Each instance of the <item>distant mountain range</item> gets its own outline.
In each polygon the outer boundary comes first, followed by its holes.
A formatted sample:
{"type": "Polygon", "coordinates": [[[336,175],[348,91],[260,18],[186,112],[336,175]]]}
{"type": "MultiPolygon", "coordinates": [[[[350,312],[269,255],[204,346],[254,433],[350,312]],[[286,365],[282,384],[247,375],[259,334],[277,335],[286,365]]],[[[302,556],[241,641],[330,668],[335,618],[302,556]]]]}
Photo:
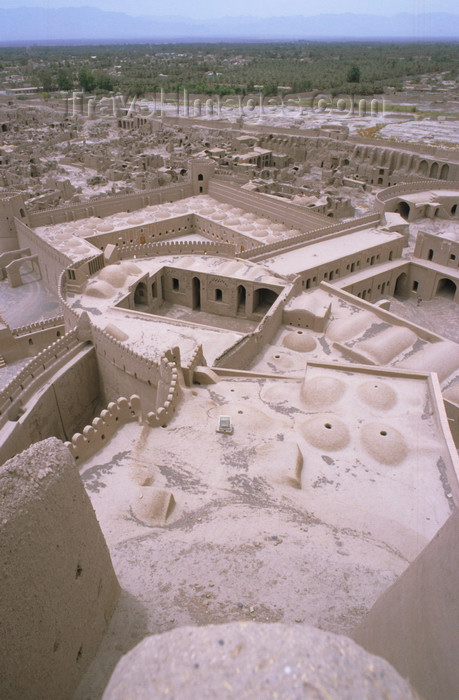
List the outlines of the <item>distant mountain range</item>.
{"type": "Polygon", "coordinates": [[[310,16],[295,16],[260,18],[250,16],[230,17],[199,20],[182,17],[131,16],[123,13],[103,11],[92,7],[48,8],[24,7],[12,9],[0,9],[0,43],[9,44],[35,42],[60,44],[65,43],[120,41],[185,41],[212,40],[225,41],[319,39],[459,39],[459,15],[436,13],[422,15],[402,13],[392,17],[346,13],[310,16]]]}

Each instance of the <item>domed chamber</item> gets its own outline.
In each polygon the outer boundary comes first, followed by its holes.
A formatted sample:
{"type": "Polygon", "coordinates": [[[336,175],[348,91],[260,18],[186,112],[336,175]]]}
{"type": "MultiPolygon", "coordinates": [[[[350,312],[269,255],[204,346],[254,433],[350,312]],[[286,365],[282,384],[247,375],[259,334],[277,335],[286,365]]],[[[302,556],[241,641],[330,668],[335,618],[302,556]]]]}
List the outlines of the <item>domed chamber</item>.
{"type": "Polygon", "coordinates": [[[300,431],[309,444],[319,449],[327,451],[337,451],[343,449],[349,444],[350,438],[349,430],[343,421],[342,421],[333,414],[322,414],[313,417],[303,422],[300,427],[300,431]]]}
{"type": "Polygon", "coordinates": [[[346,390],[346,385],[344,381],[335,377],[325,375],[321,376],[317,376],[303,382],[301,390],[301,397],[308,407],[319,410],[328,406],[332,405],[342,398],[346,390]]]}
{"type": "Polygon", "coordinates": [[[114,264],[116,265],[109,265],[105,267],[100,271],[98,276],[100,281],[102,280],[110,284],[116,288],[121,288],[125,285],[127,277],[127,272],[120,267],[122,266],[114,264]]]}
{"type": "Polygon", "coordinates": [[[368,423],[361,428],[361,441],[363,446],[367,453],[377,461],[382,464],[393,466],[400,464],[406,457],[408,453],[408,447],[404,437],[398,430],[386,424],[376,423],[368,423]]]}
{"type": "Polygon", "coordinates": [[[124,272],[128,275],[136,275],[141,273],[142,271],[140,267],[133,262],[131,261],[124,261],[119,264],[119,265],[124,272]]]}
{"type": "Polygon", "coordinates": [[[388,383],[377,380],[375,381],[370,381],[360,384],[357,390],[358,395],[362,402],[373,408],[385,411],[390,409],[396,404],[398,399],[395,391],[388,383]]]}
{"type": "Polygon", "coordinates": [[[113,286],[107,282],[103,281],[90,281],[86,287],[85,294],[88,296],[99,298],[109,298],[113,295],[115,291],[113,286]]]}
{"type": "Polygon", "coordinates": [[[316,339],[309,333],[301,331],[287,333],[282,340],[283,346],[288,348],[297,352],[312,352],[316,347],[316,339]]]}

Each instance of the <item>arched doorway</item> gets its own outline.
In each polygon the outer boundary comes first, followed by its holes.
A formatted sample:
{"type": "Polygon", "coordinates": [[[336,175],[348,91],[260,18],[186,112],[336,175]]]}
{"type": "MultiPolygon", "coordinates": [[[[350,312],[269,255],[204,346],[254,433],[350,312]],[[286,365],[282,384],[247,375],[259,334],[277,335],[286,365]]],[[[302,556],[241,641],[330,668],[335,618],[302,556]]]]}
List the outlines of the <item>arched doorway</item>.
{"type": "Polygon", "coordinates": [[[431,168],[430,175],[431,178],[435,178],[436,179],[438,177],[439,167],[438,163],[434,162],[431,168]]]}
{"type": "Polygon", "coordinates": [[[136,307],[141,306],[145,306],[147,303],[147,288],[145,282],[140,282],[137,286],[134,293],[134,304],[136,307]]]}
{"type": "Polygon", "coordinates": [[[246,310],[246,288],[242,285],[237,286],[237,313],[245,316],[246,310]]]}
{"type": "Polygon", "coordinates": [[[253,304],[254,313],[266,313],[271,307],[276,300],[278,296],[278,294],[272,290],[265,288],[260,288],[254,292],[254,306],[253,304]]]}
{"type": "Polygon", "coordinates": [[[456,294],[457,288],[456,284],[448,278],[443,278],[439,280],[437,287],[436,295],[447,299],[454,300],[456,294]]]}
{"type": "Polygon", "coordinates": [[[394,292],[394,297],[401,299],[406,299],[408,296],[408,280],[406,272],[399,275],[396,281],[394,292]]]}
{"type": "Polygon", "coordinates": [[[449,166],[448,164],[444,164],[441,169],[440,174],[440,179],[443,180],[448,180],[449,176],[449,166]]]}
{"type": "Polygon", "coordinates": [[[192,277],[192,309],[196,310],[200,310],[201,306],[201,283],[199,277],[192,277]]]}
{"type": "Polygon", "coordinates": [[[404,201],[400,201],[398,205],[396,210],[404,219],[408,221],[410,214],[410,207],[408,203],[404,201]]]}
{"type": "Polygon", "coordinates": [[[422,160],[419,165],[418,172],[423,175],[426,175],[427,177],[428,171],[428,164],[426,160],[422,160]]]}

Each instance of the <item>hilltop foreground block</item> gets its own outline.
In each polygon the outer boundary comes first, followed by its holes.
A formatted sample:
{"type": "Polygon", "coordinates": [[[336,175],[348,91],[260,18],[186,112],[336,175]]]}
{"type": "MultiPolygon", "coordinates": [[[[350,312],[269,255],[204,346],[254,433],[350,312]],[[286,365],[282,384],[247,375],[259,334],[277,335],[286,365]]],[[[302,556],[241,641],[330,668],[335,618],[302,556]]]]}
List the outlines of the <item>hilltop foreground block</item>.
{"type": "Polygon", "coordinates": [[[70,697],[95,654],[117,601],[119,587],[103,535],[70,453],[58,439],[50,438],[33,446],[0,467],[1,526],[0,537],[0,697],[27,700],[59,700],[70,697]]]}
{"type": "Polygon", "coordinates": [[[418,696],[387,662],[369,654],[349,639],[307,626],[294,626],[245,622],[237,622],[223,625],[179,628],[163,634],[148,637],[120,660],[104,693],[103,700],[182,698],[193,700],[237,699],[244,700],[275,698],[300,698],[308,700],[416,700],[418,696]]]}

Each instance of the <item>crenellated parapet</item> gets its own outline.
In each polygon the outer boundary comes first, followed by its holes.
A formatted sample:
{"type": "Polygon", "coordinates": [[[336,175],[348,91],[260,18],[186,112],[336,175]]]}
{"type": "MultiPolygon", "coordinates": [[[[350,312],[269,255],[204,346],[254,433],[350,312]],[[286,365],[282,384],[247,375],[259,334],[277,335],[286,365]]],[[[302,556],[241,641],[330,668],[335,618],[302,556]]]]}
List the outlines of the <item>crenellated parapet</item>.
{"type": "Polygon", "coordinates": [[[166,356],[162,358],[160,365],[161,384],[162,392],[158,391],[158,404],[156,410],[152,411],[147,414],[147,421],[150,426],[154,427],[167,425],[173,417],[180,398],[179,368],[175,361],[168,360],[166,356]]]}
{"type": "Polygon", "coordinates": [[[127,423],[141,419],[141,404],[140,399],[137,395],[133,395],[128,399],[124,397],[120,397],[117,401],[109,403],[106,409],[102,410],[99,415],[94,418],[91,424],[84,427],[81,433],[75,433],[72,437],[71,441],[65,443],[75,460],[81,462],[88,458],[100,450],[108,440],[113,437],[120,428],[127,423]]]}

